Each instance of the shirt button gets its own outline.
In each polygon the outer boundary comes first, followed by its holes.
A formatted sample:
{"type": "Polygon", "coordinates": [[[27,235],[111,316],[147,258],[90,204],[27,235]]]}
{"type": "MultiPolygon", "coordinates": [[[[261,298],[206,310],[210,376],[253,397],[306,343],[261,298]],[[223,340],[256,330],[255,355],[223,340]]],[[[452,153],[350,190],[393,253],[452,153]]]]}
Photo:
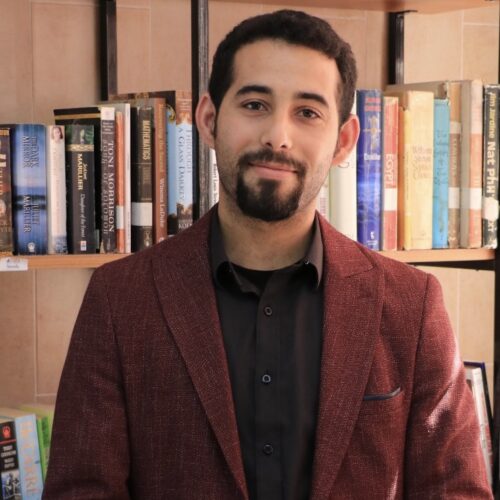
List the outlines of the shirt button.
{"type": "Polygon", "coordinates": [[[270,306],[266,306],[265,308],[264,306],[264,312],[266,316],[271,316],[273,312],[272,308],[270,306]]]}
{"type": "Polygon", "coordinates": [[[261,379],[262,383],[266,384],[266,385],[270,383],[272,381],[272,377],[268,374],[264,374],[261,379]]]}
{"type": "Polygon", "coordinates": [[[274,449],[272,445],[270,444],[265,444],[263,447],[263,452],[264,454],[269,456],[270,454],[271,456],[274,451],[274,449]]]}

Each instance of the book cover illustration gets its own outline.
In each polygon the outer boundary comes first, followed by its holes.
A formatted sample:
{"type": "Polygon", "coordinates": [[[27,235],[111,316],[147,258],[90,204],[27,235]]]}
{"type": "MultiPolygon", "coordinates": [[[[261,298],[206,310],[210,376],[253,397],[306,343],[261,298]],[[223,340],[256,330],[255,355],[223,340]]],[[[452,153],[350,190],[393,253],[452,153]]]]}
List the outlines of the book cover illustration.
{"type": "Polygon", "coordinates": [[[38,124],[19,124],[14,127],[13,141],[12,170],[13,218],[15,250],[17,254],[26,255],[47,254],[47,204],[46,133],[45,126],[38,124]]]}
{"type": "Polygon", "coordinates": [[[357,90],[357,112],[360,122],[360,135],[357,146],[357,235],[358,241],[373,250],[380,250],[381,232],[381,193],[382,171],[382,95],[380,90],[357,90]]]}
{"type": "Polygon", "coordinates": [[[0,128],[0,254],[12,254],[14,249],[13,245],[12,216],[11,168],[11,131],[10,127],[0,128]]]}
{"type": "Polygon", "coordinates": [[[17,447],[14,421],[8,418],[0,418],[0,499],[5,500],[21,500],[21,484],[19,468],[17,447]]]}

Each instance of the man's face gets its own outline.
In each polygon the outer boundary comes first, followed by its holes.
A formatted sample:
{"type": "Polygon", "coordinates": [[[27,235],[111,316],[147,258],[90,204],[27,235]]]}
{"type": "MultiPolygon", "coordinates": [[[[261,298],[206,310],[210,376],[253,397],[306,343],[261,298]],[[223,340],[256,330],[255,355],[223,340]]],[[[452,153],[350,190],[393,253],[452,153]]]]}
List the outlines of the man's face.
{"type": "Polygon", "coordinates": [[[262,40],[242,47],[235,55],[232,84],[223,99],[216,120],[215,146],[222,192],[221,203],[226,197],[237,205],[244,214],[267,221],[282,220],[307,207],[313,206],[317,195],[332,164],[337,143],[339,123],[336,98],[340,77],[335,61],[314,50],[280,41],[262,40]]]}

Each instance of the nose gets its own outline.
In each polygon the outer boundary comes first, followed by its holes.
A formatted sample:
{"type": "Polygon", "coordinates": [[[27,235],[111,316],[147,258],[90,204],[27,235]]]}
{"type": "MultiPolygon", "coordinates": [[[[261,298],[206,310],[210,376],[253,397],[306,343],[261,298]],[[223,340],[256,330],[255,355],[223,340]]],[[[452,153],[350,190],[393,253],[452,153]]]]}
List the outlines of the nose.
{"type": "Polygon", "coordinates": [[[261,144],[266,147],[276,151],[281,150],[287,150],[292,147],[291,132],[291,127],[292,125],[288,116],[284,113],[273,113],[266,121],[264,128],[261,135],[261,144]]]}

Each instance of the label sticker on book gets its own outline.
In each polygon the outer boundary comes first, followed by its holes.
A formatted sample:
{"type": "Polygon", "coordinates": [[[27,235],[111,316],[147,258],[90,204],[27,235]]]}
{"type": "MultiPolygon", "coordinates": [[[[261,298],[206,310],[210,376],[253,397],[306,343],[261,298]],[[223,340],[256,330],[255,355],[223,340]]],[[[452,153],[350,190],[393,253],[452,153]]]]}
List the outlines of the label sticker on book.
{"type": "Polygon", "coordinates": [[[16,257],[12,257],[8,257],[0,258],[0,272],[5,271],[28,271],[28,260],[23,258],[16,257]]]}

